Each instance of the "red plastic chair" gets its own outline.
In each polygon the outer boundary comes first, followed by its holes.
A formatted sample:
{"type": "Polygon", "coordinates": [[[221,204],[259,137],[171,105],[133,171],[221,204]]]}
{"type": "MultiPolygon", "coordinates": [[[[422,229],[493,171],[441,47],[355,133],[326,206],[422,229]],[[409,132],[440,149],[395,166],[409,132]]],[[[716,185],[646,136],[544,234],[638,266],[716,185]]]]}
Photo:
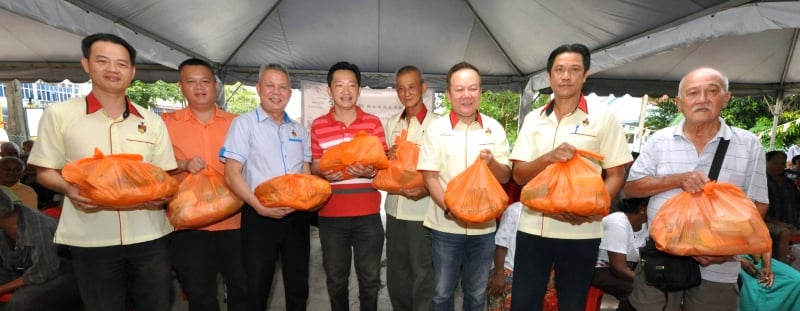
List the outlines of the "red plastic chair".
{"type": "Polygon", "coordinates": [[[598,288],[591,286],[588,293],[586,302],[585,311],[599,311],[601,307],[602,302],[602,298],[604,294],[604,292],[598,288]]]}
{"type": "Polygon", "coordinates": [[[45,214],[55,218],[55,219],[59,219],[62,211],[62,206],[54,206],[56,207],[52,207],[44,209],[41,211],[45,214]]]}

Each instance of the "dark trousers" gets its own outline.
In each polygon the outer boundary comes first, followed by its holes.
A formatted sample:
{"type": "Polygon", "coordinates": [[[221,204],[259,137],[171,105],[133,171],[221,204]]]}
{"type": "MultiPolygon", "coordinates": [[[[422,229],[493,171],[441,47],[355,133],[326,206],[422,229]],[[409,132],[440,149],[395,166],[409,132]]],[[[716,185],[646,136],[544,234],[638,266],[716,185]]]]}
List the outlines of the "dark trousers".
{"type": "Polygon", "coordinates": [[[350,276],[351,258],[358,277],[360,310],[377,310],[378,293],[381,287],[380,272],[380,264],[384,240],[384,232],[379,213],[365,216],[349,217],[319,217],[320,240],[323,254],[323,265],[326,272],[326,282],[332,311],[349,311],[348,281],[350,276]]]}
{"type": "Polygon", "coordinates": [[[310,240],[309,226],[310,216],[308,212],[294,212],[281,219],[275,219],[258,215],[250,206],[245,205],[242,210],[242,222],[241,226],[242,242],[242,254],[247,280],[248,304],[249,310],[265,311],[270,293],[277,261],[280,255],[285,292],[286,310],[306,310],[308,291],[310,240]]]}
{"type": "Polygon", "coordinates": [[[9,311],[18,311],[22,310],[29,311],[76,310],[82,310],[80,295],[75,277],[72,273],[65,273],[59,275],[53,279],[41,284],[27,284],[15,290],[10,300],[2,308],[2,310],[9,311]]]}
{"type": "Polygon", "coordinates": [[[628,301],[628,297],[633,290],[633,281],[626,280],[618,277],[612,272],[610,267],[597,267],[595,271],[592,282],[592,285],[600,289],[605,293],[612,295],[617,298],[619,301],[617,311],[629,310],[633,310],[628,301]]]}
{"type": "Polygon", "coordinates": [[[133,306],[136,310],[149,311],[171,311],[171,298],[172,278],[169,248],[169,238],[165,236],[151,241],[127,245],[100,247],[70,247],[74,271],[86,311],[129,311],[133,306]]]}
{"type": "Polygon", "coordinates": [[[433,310],[434,277],[432,256],[431,235],[430,229],[423,227],[423,221],[414,221],[400,220],[390,215],[386,215],[386,252],[387,260],[386,283],[393,310],[398,311],[428,311],[433,310]]]}
{"type": "Polygon", "coordinates": [[[555,268],[555,282],[560,310],[573,311],[579,311],[584,310],[589,287],[593,277],[600,239],[562,239],[546,238],[517,231],[517,235],[512,292],[512,301],[511,310],[521,311],[542,310],[544,298],[551,267],[555,268]]]}
{"type": "Polygon", "coordinates": [[[189,311],[220,311],[220,306],[218,298],[217,273],[222,274],[227,294],[227,310],[236,311],[246,310],[245,277],[241,255],[241,239],[240,230],[207,231],[203,230],[182,230],[171,233],[171,247],[172,264],[182,288],[187,297],[189,311]]]}

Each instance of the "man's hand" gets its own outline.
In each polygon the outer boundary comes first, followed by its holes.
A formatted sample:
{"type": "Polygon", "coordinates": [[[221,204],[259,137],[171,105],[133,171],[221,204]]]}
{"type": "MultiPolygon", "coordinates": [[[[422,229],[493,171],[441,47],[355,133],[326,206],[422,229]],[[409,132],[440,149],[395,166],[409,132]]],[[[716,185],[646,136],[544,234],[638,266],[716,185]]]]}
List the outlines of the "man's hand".
{"type": "Polygon", "coordinates": [[[602,216],[598,215],[592,216],[582,216],[578,215],[568,212],[560,212],[562,213],[548,214],[546,215],[550,217],[560,221],[569,223],[573,225],[580,225],[584,223],[598,221],[602,220],[602,216]]]}
{"type": "Polygon", "coordinates": [[[203,159],[198,156],[196,156],[191,159],[186,161],[184,165],[185,165],[185,170],[193,174],[200,172],[202,169],[206,168],[206,165],[203,159]]]}
{"type": "Polygon", "coordinates": [[[281,219],[285,217],[291,213],[295,211],[295,209],[288,207],[273,207],[267,208],[269,207],[258,206],[260,207],[254,207],[255,210],[259,215],[276,219],[281,219]]]}
{"type": "Polygon", "coordinates": [[[565,142],[549,152],[545,154],[544,159],[547,163],[565,162],[573,158],[577,148],[565,142]]]}
{"type": "Polygon", "coordinates": [[[681,184],[681,188],[686,191],[690,193],[696,193],[702,191],[705,184],[711,181],[708,176],[700,172],[689,172],[681,174],[679,178],[682,178],[681,184]]]}
{"type": "Polygon", "coordinates": [[[487,285],[487,294],[490,296],[502,296],[505,292],[506,282],[506,278],[503,271],[492,270],[490,273],[487,285]]]}
{"type": "Polygon", "coordinates": [[[492,161],[494,161],[493,155],[491,151],[488,149],[482,149],[479,154],[479,156],[487,165],[491,165],[492,161]]]}
{"type": "Polygon", "coordinates": [[[373,178],[377,173],[375,169],[371,165],[365,166],[358,162],[350,165],[346,168],[347,173],[355,177],[373,178]]]}
{"type": "Polygon", "coordinates": [[[79,194],[80,190],[78,186],[74,184],[70,184],[67,188],[64,195],[69,198],[72,203],[75,207],[83,210],[89,212],[98,210],[99,206],[91,202],[89,198],[84,197],[79,194]]]}
{"type": "Polygon", "coordinates": [[[399,194],[411,200],[416,201],[424,197],[429,195],[429,194],[427,190],[423,185],[423,187],[419,187],[404,189],[400,189],[399,194]]]}
{"type": "Polygon", "coordinates": [[[388,159],[391,160],[396,160],[397,158],[396,154],[398,147],[396,144],[392,146],[391,147],[386,153],[388,159]]]}

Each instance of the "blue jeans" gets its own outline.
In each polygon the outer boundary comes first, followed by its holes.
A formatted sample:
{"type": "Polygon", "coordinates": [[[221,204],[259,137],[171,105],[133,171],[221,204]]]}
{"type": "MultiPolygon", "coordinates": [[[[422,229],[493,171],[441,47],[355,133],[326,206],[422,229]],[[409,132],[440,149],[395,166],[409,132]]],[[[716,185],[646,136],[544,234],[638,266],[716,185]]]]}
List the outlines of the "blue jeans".
{"type": "Polygon", "coordinates": [[[461,271],[461,283],[464,293],[463,306],[462,311],[479,311],[483,310],[486,298],[486,291],[489,272],[492,266],[492,259],[495,247],[495,234],[474,235],[454,234],[431,230],[431,235],[435,285],[433,298],[434,310],[441,311],[445,310],[450,311],[454,310],[454,293],[461,271]]]}
{"type": "Polygon", "coordinates": [[[171,302],[172,278],[170,254],[168,244],[169,240],[166,236],[150,241],[127,245],[100,247],[79,247],[71,246],[70,251],[72,255],[74,271],[86,311],[126,311],[131,309],[153,311],[171,311],[171,302]]]}
{"type": "Polygon", "coordinates": [[[590,284],[593,279],[600,239],[563,239],[547,238],[518,231],[517,236],[515,258],[514,263],[511,310],[526,311],[542,309],[551,267],[555,269],[555,284],[559,305],[559,310],[574,311],[581,311],[585,309],[586,300],[590,284]]]}
{"type": "Polygon", "coordinates": [[[361,310],[377,310],[378,293],[381,287],[380,272],[380,265],[384,239],[384,232],[379,213],[365,216],[349,217],[319,217],[319,233],[323,256],[323,264],[326,274],[326,282],[332,311],[346,311],[350,308],[349,304],[348,281],[350,273],[351,258],[355,267],[359,285],[359,301],[361,310]]]}

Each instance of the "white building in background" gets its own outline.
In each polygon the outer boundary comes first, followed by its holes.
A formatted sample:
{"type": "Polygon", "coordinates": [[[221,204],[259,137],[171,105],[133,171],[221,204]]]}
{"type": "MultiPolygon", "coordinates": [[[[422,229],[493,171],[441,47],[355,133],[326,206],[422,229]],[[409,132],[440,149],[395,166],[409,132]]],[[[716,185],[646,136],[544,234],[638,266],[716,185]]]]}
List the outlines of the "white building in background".
{"type": "MultiPolygon", "coordinates": [[[[66,80],[58,83],[51,83],[39,81],[28,83],[21,83],[21,88],[23,103],[23,110],[27,127],[28,135],[22,135],[25,137],[10,137],[11,140],[18,143],[30,137],[35,137],[38,127],[38,123],[44,108],[54,103],[65,101],[71,98],[84,95],[82,88],[82,84],[77,84],[66,80]]],[[[0,104],[2,107],[2,117],[0,120],[0,129],[5,129],[5,123],[8,117],[8,102],[6,85],[0,82],[0,104]]]]}

